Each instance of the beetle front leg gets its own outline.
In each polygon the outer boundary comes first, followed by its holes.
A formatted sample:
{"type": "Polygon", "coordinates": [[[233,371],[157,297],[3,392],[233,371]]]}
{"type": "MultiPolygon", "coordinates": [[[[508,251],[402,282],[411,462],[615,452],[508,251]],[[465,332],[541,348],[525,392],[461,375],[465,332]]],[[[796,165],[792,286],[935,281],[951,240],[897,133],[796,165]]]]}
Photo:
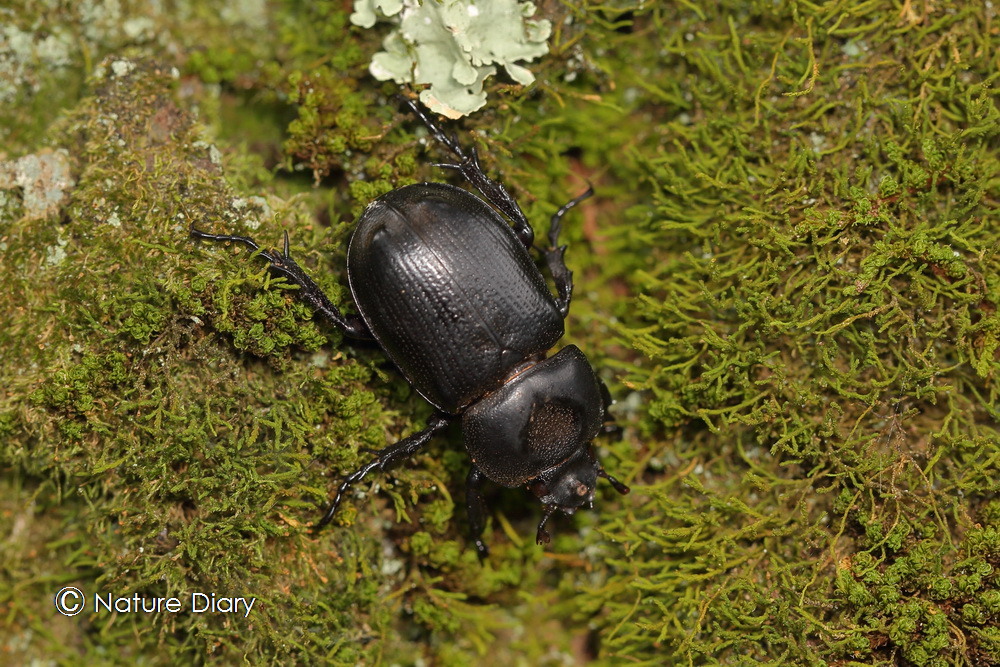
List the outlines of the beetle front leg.
{"type": "Polygon", "coordinates": [[[323,517],[316,525],[314,530],[318,530],[331,521],[339,506],[344,495],[352,485],[362,480],[367,474],[376,469],[384,472],[405,459],[410,457],[431,439],[433,435],[449,424],[449,419],[441,415],[434,415],[428,421],[428,425],[422,430],[379,451],[376,458],[346,477],[340,485],[336,495],[326,511],[323,517]]]}
{"type": "Polygon", "coordinates": [[[318,286],[290,256],[288,232],[284,234],[283,252],[279,254],[269,250],[260,250],[260,246],[252,238],[234,235],[220,235],[207,233],[191,227],[189,232],[193,237],[216,241],[241,243],[255,252],[260,251],[260,256],[268,261],[272,270],[299,287],[298,297],[326,319],[337,325],[347,336],[357,339],[370,340],[374,338],[363,320],[359,315],[343,315],[318,286]]]}
{"type": "Polygon", "coordinates": [[[486,476],[473,464],[467,477],[466,486],[466,495],[467,511],[470,524],[470,530],[480,561],[485,560],[488,556],[488,548],[481,538],[485,527],[485,508],[481,488],[486,476]]]}
{"type": "Polygon", "coordinates": [[[614,416],[610,413],[610,409],[614,402],[606,384],[602,379],[598,379],[599,385],[601,391],[604,416],[604,420],[601,429],[602,433],[614,436],[616,439],[620,439],[622,435],[622,428],[618,425],[614,416]]]}
{"type": "Polygon", "coordinates": [[[549,246],[544,252],[547,265],[552,276],[559,296],[556,301],[560,314],[565,318],[568,314],[573,288],[572,273],[565,264],[564,255],[567,245],[558,245],[558,238],[561,231],[561,222],[565,214],[579,203],[593,195],[593,188],[588,186],[588,190],[570,201],[560,208],[551,218],[548,236],[549,246]]]}

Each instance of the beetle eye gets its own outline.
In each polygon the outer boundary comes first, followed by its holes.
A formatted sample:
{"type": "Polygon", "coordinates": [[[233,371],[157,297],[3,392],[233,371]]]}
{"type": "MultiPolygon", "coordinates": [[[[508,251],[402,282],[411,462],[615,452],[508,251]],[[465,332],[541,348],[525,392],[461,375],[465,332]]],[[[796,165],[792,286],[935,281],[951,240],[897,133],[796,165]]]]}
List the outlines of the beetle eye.
{"type": "Polygon", "coordinates": [[[575,491],[577,495],[583,497],[589,494],[589,490],[587,486],[581,482],[576,487],[575,491]]]}

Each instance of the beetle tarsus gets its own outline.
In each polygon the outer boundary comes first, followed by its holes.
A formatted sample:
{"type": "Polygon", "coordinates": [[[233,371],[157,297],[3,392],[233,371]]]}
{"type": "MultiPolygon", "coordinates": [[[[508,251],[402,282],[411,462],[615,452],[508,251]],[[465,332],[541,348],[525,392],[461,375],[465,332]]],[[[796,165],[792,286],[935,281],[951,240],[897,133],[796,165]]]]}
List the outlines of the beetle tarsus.
{"type": "Polygon", "coordinates": [[[269,250],[262,250],[259,244],[251,238],[237,235],[222,235],[206,233],[191,226],[190,233],[193,237],[214,241],[239,243],[248,247],[269,262],[271,270],[299,287],[298,297],[322,316],[339,327],[345,335],[356,339],[371,340],[373,336],[362,318],[356,315],[345,315],[335,306],[318,286],[290,256],[290,246],[288,232],[284,232],[283,247],[281,255],[269,250]]]}
{"type": "Polygon", "coordinates": [[[562,219],[566,213],[582,201],[593,195],[593,189],[591,185],[585,192],[566,203],[552,216],[548,233],[549,246],[544,252],[546,263],[553,278],[557,291],[558,297],[556,301],[559,311],[564,318],[568,315],[573,289],[572,273],[565,264],[564,255],[567,246],[558,243],[562,219]]]}
{"type": "Polygon", "coordinates": [[[550,247],[556,247],[558,244],[558,237],[561,231],[561,222],[566,213],[567,213],[579,203],[593,196],[594,193],[593,186],[588,184],[588,189],[562,206],[551,218],[548,236],[550,247]]]}
{"type": "Polygon", "coordinates": [[[442,415],[434,415],[428,420],[428,424],[424,429],[378,451],[376,458],[347,476],[340,485],[336,495],[328,507],[322,518],[316,525],[314,530],[319,530],[331,521],[337,510],[344,496],[351,486],[360,481],[371,472],[377,469],[383,472],[388,470],[397,464],[413,455],[431,439],[435,433],[444,428],[450,421],[442,415]]]}

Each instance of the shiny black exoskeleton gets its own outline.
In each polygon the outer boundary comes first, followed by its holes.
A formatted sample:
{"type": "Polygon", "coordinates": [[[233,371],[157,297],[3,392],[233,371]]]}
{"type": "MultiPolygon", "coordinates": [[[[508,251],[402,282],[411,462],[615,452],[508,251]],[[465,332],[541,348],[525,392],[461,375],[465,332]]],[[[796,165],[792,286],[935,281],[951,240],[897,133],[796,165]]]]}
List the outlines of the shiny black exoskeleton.
{"type": "MultiPolygon", "coordinates": [[[[561,339],[573,289],[572,276],[563,259],[566,246],[557,245],[562,217],[591,191],[564,205],[551,219],[548,248],[542,252],[558,293],[554,297],[530,255],[535,233],[517,203],[503,186],[485,176],[474,149],[466,153],[454,137],[446,136],[416,104],[408,103],[435,137],[459,159],[455,164],[438,165],[458,170],[490,203],[449,184],[423,183],[402,187],[376,199],[365,210],[350,241],[346,268],[350,287],[359,315],[342,314],[290,256],[286,232],[283,252],[260,251],[275,272],[300,287],[299,297],[353,338],[374,338],[411,384],[437,411],[424,429],[378,452],[376,458],[344,479],[319,526],[330,522],[348,488],[376,468],[384,471],[415,452],[451,421],[460,418],[472,465],[467,479],[467,504],[474,541],[481,558],[488,553],[481,537],[485,521],[481,485],[486,478],[506,487],[527,486],[546,508],[537,530],[537,543],[549,542],[545,524],[556,509],[571,515],[581,505],[592,505],[597,477],[607,478],[619,493],[628,493],[629,488],[606,473],[594,457],[590,443],[609,419],[610,394],[581,351],[571,344],[547,359],[546,352],[561,339]]],[[[257,252],[259,245],[248,237],[211,234],[191,228],[193,237],[242,243],[257,252]]]]}

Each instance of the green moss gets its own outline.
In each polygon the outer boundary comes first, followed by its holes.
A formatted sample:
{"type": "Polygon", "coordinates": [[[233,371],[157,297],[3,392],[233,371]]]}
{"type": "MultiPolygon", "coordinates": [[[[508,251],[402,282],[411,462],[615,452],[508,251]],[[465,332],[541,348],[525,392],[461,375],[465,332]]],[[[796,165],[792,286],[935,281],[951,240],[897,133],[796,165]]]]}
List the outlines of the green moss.
{"type": "Polygon", "coordinates": [[[876,547],[872,551],[859,553],[850,563],[842,562],[838,573],[838,590],[854,609],[853,619],[857,629],[871,639],[870,647],[856,647],[853,652],[855,658],[872,659],[876,654],[874,647],[890,653],[897,651],[913,664],[956,664],[970,657],[991,662],[1000,656],[989,642],[980,644],[980,628],[1000,622],[995,601],[1000,599],[1000,580],[993,574],[998,552],[990,545],[985,550],[989,558],[983,557],[982,539],[985,533],[991,539],[995,527],[971,529],[956,548],[944,548],[933,542],[922,540],[908,543],[903,555],[889,555],[887,551],[876,547]],[[962,638],[958,644],[952,639],[956,635],[962,638]]]}
{"type": "Polygon", "coordinates": [[[377,119],[364,107],[365,99],[352,95],[354,83],[345,79],[336,71],[327,67],[305,73],[297,71],[288,76],[289,100],[298,107],[298,118],[289,125],[290,137],[286,143],[286,151],[312,170],[318,179],[333,171],[350,169],[354,161],[350,159],[353,153],[360,151],[364,154],[383,134],[377,119]]]}
{"type": "MultiPolygon", "coordinates": [[[[214,255],[209,266],[186,234],[186,220],[200,217],[235,220],[247,212],[229,190],[190,114],[177,107],[170,93],[174,80],[168,69],[117,58],[104,62],[96,94],[64,121],[56,135],[78,161],[77,185],[64,205],[69,219],[65,260],[48,268],[39,261],[53,218],[20,221],[12,241],[21,259],[5,266],[16,297],[33,318],[2,333],[8,350],[28,332],[59,332],[57,336],[33,334],[29,353],[9,367],[26,400],[5,401],[4,464],[30,477],[20,497],[57,510],[36,529],[43,533],[77,526],[59,553],[92,555],[64,561],[64,578],[89,594],[189,595],[193,592],[257,596],[262,610],[253,622],[258,631],[250,649],[280,655],[300,652],[316,643],[286,623],[289,595],[272,583],[283,577],[295,582],[310,577],[306,561],[288,564],[285,559],[307,540],[299,512],[326,498],[322,469],[311,465],[305,444],[322,425],[329,438],[313,445],[371,446],[385,441],[369,427],[379,422],[380,406],[366,387],[371,375],[364,367],[343,358],[328,362],[320,379],[309,364],[282,376],[234,353],[240,346],[280,367],[288,367],[291,349],[309,351],[326,342],[301,306],[270,282],[259,266],[227,267],[214,255]],[[303,410],[280,400],[282,396],[303,393],[312,397],[303,410]],[[270,405],[250,406],[252,396],[264,397],[270,405]],[[276,538],[286,545],[276,550],[266,545],[276,538]],[[351,423],[349,435],[333,424],[351,423]],[[62,488],[47,481],[72,479],[62,488]]],[[[188,614],[180,617],[184,629],[169,636],[169,651],[178,656],[248,650],[229,617],[188,614]]],[[[151,630],[142,617],[133,617],[105,636],[103,646],[127,645],[151,630]]],[[[49,570],[40,569],[19,579],[19,586],[51,600],[49,570]]],[[[91,625],[103,623],[98,614],[86,614],[74,627],[82,640],[91,625]]],[[[41,628],[42,617],[29,613],[19,626],[22,633],[41,628]]],[[[70,641],[61,654],[67,657],[83,650],[70,641]]],[[[300,605],[296,623],[316,611],[300,605]]],[[[152,644],[140,652],[153,657],[161,652],[152,644]]],[[[336,653],[336,637],[330,632],[325,639],[336,653]]],[[[341,596],[349,603],[371,592],[341,596]]],[[[318,627],[342,616],[326,615],[318,627]]]]}

